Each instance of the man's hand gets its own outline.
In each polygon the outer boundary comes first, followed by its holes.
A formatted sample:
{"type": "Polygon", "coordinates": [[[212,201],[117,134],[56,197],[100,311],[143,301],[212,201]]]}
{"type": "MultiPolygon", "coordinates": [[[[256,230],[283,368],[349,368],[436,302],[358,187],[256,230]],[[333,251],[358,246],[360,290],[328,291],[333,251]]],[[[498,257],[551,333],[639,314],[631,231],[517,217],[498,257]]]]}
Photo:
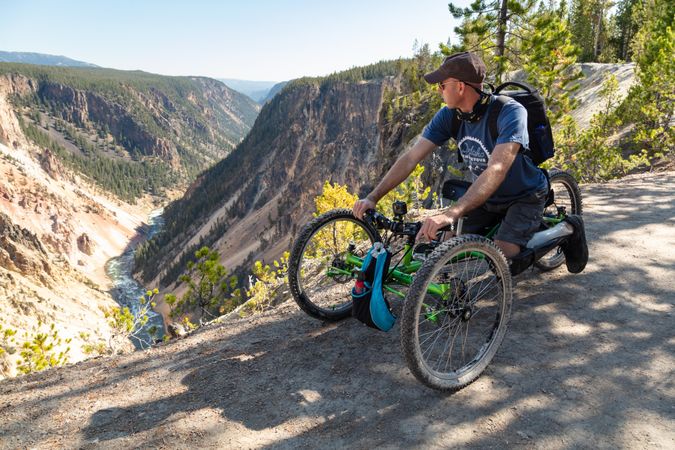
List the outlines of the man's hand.
{"type": "Polygon", "coordinates": [[[376,203],[367,197],[356,201],[353,207],[353,213],[355,217],[362,220],[365,212],[370,209],[375,209],[376,203]]]}
{"type": "Polygon", "coordinates": [[[416,237],[417,241],[425,239],[432,240],[436,239],[438,231],[443,228],[456,223],[462,215],[461,211],[456,208],[450,208],[446,213],[433,216],[426,218],[421,228],[416,237]]]}

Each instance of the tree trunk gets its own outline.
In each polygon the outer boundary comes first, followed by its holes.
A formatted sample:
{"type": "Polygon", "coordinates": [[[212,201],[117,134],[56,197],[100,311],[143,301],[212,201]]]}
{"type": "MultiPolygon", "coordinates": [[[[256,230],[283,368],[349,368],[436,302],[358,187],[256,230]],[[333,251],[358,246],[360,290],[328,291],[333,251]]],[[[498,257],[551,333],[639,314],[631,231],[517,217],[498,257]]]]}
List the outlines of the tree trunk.
{"type": "Polygon", "coordinates": [[[501,84],[503,75],[505,71],[505,64],[503,58],[505,51],[505,39],[508,15],[507,0],[502,0],[501,4],[500,13],[498,24],[497,37],[497,44],[496,53],[498,60],[496,74],[496,83],[501,84]]]}
{"type": "Polygon", "coordinates": [[[622,58],[626,63],[630,63],[631,61],[631,55],[629,54],[630,44],[631,41],[633,36],[632,35],[632,30],[630,29],[626,31],[622,44],[622,58]]]}
{"type": "Polygon", "coordinates": [[[599,45],[600,35],[601,33],[602,21],[604,17],[604,5],[602,1],[598,6],[597,17],[597,23],[595,28],[594,47],[594,51],[593,49],[594,54],[593,61],[598,63],[598,59],[600,52],[599,45]]]}

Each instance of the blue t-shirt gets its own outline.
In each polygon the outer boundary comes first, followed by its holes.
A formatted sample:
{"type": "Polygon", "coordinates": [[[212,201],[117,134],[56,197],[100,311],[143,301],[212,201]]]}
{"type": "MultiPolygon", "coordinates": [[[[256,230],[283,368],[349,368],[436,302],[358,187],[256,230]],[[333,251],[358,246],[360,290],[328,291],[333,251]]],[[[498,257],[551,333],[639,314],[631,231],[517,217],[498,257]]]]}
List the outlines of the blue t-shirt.
{"type": "MultiPolygon", "coordinates": [[[[496,97],[492,96],[486,113],[476,122],[461,121],[456,141],[462,157],[467,165],[475,180],[487,167],[489,158],[495,146],[499,144],[512,142],[521,144],[527,150],[529,143],[527,128],[527,112],[524,107],[514,100],[509,101],[503,105],[497,120],[498,137],[495,143],[493,140],[488,125],[489,110],[494,104],[496,97]]],[[[526,196],[537,191],[546,189],[547,185],[546,177],[530,158],[522,154],[518,153],[503,182],[487,202],[494,203],[507,203],[526,196]]],[[[446,106],[439,110],[424,130],[423,137],[440,146],[447,142],[451,137],[452,119],[455,111],[446,106]]]]}

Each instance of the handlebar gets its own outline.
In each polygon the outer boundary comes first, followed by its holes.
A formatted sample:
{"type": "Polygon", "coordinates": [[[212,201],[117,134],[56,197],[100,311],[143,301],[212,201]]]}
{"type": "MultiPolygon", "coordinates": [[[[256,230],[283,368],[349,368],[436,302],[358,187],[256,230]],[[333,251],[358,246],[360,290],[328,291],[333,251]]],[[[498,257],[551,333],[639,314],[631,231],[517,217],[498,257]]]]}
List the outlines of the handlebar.
{"type": "MultiPolygon", "coordinates": [[[[390,219],[372,209],[368,209],[364,214],[364,220],[375,228],[387,230],[399,235],[416,237],[422,226],[422,222],[404,222],[390,219]]],[[[454,224],[449,229],[456,235],[461,234],[463,225],[464,217],[459,217],[456,227],[454,224]]]]}
{"type": "Polygon", "coordinates": [[[369,208],[364,215],[364,220],[376,228],[387,230],[399,235],[410,236],[415,237],[418,233],[422,225],[422,222],[406,222],[391,220],[385,216],[369,208]]]}

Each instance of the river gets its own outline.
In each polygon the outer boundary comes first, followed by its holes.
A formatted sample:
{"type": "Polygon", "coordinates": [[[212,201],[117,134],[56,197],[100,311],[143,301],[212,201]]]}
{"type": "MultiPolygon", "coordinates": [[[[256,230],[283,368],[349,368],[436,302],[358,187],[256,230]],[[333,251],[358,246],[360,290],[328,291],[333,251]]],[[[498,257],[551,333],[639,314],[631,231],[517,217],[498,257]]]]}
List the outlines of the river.
{"type": "MultiPolygon", "coordinates": [[[[132,276],[135,246],[120,256],[110,259],[106,265],[106,272],[113,285],[112,294],[114,299],[122,306],[127,306],[135,316],[143,308],[139,300],[148,289],[140,285],[132,276]]],[[[154,335],[154,339],[161,339],[164,334],[164,323],[161,315],[151,310],[147,313],[149,320],[141,330],[137,332],[131,340],[137,349],[149,348],[153,340],[150,331],[153,327],[157,330],[154,335]]],[[[162,215],[164,209],[159,209],[151,212],[148,218],[149,228],[145,239],[150,239],[163,227],[164,223],[162,215]]]]}

